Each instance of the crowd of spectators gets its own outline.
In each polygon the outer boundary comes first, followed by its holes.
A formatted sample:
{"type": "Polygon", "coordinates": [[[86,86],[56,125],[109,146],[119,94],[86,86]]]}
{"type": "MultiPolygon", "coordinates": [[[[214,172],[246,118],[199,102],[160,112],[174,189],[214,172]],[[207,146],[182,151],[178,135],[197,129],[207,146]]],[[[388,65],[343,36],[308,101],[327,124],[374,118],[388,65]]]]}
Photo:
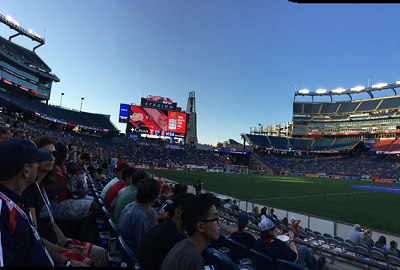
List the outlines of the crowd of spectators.
{"type": "Polygon", "coordinates": [[[287,175],[290,174],[299,174],[303,175],[308,174],[316,174],[332,176],[351,176],[355,177],[376,176],[383,179],[400,179],[400,158],[382,158],[359,156],[361,157],[327,157],[301,158],[293,156],[283,155],[263,155],[263,160],[275,170],[275,173],[287,175]]]}
{"type": "MultiPolygon", "coordinates": [[[[224,166],[227,162],[207,152],[172,144],[147,140],[133,142],[125,145],[115,145],[106,140],[74,135],[66,132],[15,121],[11,124],[9,118],[0,129],[0,149],[2,157],[0,164],[0,191],[2,216],[1,247],[2,251],[1,266],[48,266],[52,265],[67,266],[108,266],[108,254],[104,248],[86,240],[100,213],[100,207],[93,197],[87,194],[87,187],[83,184],[86,173],[109,182],[104,186],[100,196],[121,231],[123,239],[138,256],[139,261],[149,269],[204,269],[205,261],[201,255],[208,243],[220,237],[220,224],[216,207],[217,201],[214,195],[210,194],[187,194],[187,185],[179,183],[172,187],[149,177],[144,171],[135,169],[129,165],[180,166],[191,164],[202,166],[224,166]],[[56,223],[64,221],[72,221],[80,224],[72,237],[64,232],[56,223]],[[114,179],[107,175],[105,168],[115,173],[114,179]]],[[[296,247],[293,242],[294,234],[288,231],[289,245],[278,239],[278,226],[281,222],[271,209],[270,214],[265,207],[258,214],[258,208],[253,209],[252,215],[260,217],[261,239],[256,239],[245,230],[249,220],[248,214],[241,213],[236,200],[229,199],[224,207],[238,212],[238,226],[231,238],[270,256],[275,260],[281,258],[306,266],[310,269],[318,269],[325,262],[320,258],[315,258],[305,246],[296,247]]],[[[343,174],[351,173],[351,163],[345,164],[337,159],[326,160],[286,159],[270,158],[274,166],[287,172],[308,169],[322,164],[325,173],[331,174],[340,169],[343,174]]],[[[372,230],[365,230],[360,236],[359,242],[386,252],[388,248],[385,237],[381,236],[375,244],[371,239],[372,230]]],[[[365,173],[369,161],[359,162],[357,173],[365,173]]],[[[290,226],[297,230],[301,221],[292,215],[290,226]]],[[[391,241],[389,250],[397,251],[397,242],[391,241]]]]}

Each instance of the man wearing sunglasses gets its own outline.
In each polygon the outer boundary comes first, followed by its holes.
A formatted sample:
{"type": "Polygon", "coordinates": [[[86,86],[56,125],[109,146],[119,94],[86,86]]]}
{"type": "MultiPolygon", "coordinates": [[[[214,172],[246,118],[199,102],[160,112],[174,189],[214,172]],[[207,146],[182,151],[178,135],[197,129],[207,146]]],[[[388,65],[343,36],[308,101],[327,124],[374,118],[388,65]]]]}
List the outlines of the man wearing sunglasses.
{"type": "Polygon", "coordinates": [[[217,200],[215,196],[211,194],[199,194],[185,200],[185,203],[182,210],[182,220],[187,233],[190,237],[176,244],[168,254],[161,265],[161,270],[182,270],[186,269],[195,270],[203,270],[205,265],[204,259],[201,254],[210,240],[218,240],[220,231],[220,223],[218,217],[218,213],[215,206],[217,204],[217,200]]]}

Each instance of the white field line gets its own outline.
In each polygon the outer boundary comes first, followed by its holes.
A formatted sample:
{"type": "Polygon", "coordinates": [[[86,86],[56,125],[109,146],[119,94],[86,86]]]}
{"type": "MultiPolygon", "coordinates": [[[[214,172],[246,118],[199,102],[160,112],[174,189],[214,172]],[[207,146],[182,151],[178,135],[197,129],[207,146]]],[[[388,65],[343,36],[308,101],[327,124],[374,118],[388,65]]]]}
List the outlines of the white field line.
{"type": "Polygon", "coordinates": [[[279,197],[271,198],[254,199],[250,199],[249,201],[266,200],[273,200],[288,199],[307,198],[315,197],[328,196],[334,196],[347,195],[360,194],[364,194],[374,192],[376,191],[366,191],[364,192],[357,192],[341,193],[323,194],[312,195],[298,196],[279,197]]]}

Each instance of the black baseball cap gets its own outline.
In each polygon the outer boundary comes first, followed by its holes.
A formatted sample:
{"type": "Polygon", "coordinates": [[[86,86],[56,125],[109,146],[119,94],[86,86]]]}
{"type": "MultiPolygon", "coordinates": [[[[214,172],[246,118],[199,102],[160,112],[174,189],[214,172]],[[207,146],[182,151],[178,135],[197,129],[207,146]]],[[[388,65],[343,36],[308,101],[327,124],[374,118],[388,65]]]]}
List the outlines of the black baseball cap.
{"type": "Polygon", "coordinates": [[[12,138],[7,140],[0,143],[0,169],[12,168],[16,168],[32,161],[45,161],[50,159],[52,154],[46,150],[38,150],[36,144],[31,141],[26,139],[16,138],[12,138]]]}

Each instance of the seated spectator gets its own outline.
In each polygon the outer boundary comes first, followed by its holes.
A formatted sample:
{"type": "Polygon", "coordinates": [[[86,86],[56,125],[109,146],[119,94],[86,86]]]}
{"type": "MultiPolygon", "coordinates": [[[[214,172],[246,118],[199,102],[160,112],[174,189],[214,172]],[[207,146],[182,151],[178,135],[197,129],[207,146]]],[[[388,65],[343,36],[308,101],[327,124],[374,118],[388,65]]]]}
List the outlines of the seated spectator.
{"type": "Polygon", "coordinates": [[[118,165],[119,166],[124,163],[126,163],[126,162],[123,158],[121,154],[118,154],[117,156],[117,160],[116,165],[118,169],[118,165]]]}
{"type": "Polygon", "coordinates": [[[117,168],[117,164],[116,166],[118,159],[118,158],[114,156],[115,157],[111,158],[111,167],[114,171],[115,168],[117,168]]]}
{"type": "Polygon", "coordinates": [[[394,253],[398,254],[399,258],[400,256],[400,250],[396,247],[398,247],[398,241],[394,240],[393,239],[390,243],[390,248],[389,246],[388,251],[394,252],[394,253]]]}
{"type": "Polygon", "coordinates": [[[375,247],[379,248],[383,253],[386,253],[388,249],[387,250],[386,240],[385,236],[380,236],[378,240],[378,241],[375,242],[375,247]]]}
{"type": "Polygon", "coordinates": [[[362,233],[361,228],[362,227],[358,224],[355,224],[353,228],[349,233],[349,239],[357,245],[361,244],[360,243],[362,233]]]}
{"type": "Polygon", "coordinates": [[[193,194],[185,193],[177,196],[174,200],[173,205],[174,211],[170,220],[159,224],[153,228],[143,237],[138,246],[136,255],[142,267],[147,270],[158,270],[169,251],[173,248],[175,244],[183,240],[185,238],[182,234],[185,230],[182,220],[182,208],[187,198],[194,196],[193,194]]]}
{"type": "Polygon", "coordinates": [[[231,200],[232,199],[228,198],[225,203],[224,207],[230,209],[231,205],[231,200]]]}
{"type": "Polygon", "coordinates": [[[9,139],[11,137],[11,133],[10,129],[4,126],[0,126],[0,142],[2,142],[9,139]]]}
{"type": "Polygon", "coordinates": [[[184,226],[189,237],[186,239],[179,242],[173,247],[165,258],[161,266],[160,270],[203,270],[205,265],[204,260],[201,254],[209,241],[219,239],[220,225],[217,209],[216,211],[217,200],[215,196],[209,193],[207,194],[201,194],[190,197],[185,202],[182,213],[182,218],[184,226]]]}
{"type": "Polygon", "coordinates": [[[38,150],[35,144],[28,140],[14,138],[0,143],[0,207],[1,213],[0,218],[1,222],[0,229],[1,236],[0,243],[0,265],[3,267],[24,267],[22,266],[36,267],[53,266],[54,264],[47,249],[44,245],[32,224],[34,224],[29,211],[29,202],[23,192],[29,185],[35,182],[39,165],[43,161],[50,159],[51,155],[48,151],[38,150]]]}
{"type": "Polygon", "coordinates": [[[16,129],[13,133],[13,138],[20,138],[25,139],[26,137],[26,132],[22,129],[16,129]]]}
{"type": "Polygon", "coordinates": [[[102,167],[98,167],[100,168],[97,168],[96,172],[95,177],[101,179],[108,179],[108,178],[105,174],[105,169],[102,167]]]}
{"type": "Polygon", "coordinates": [[[55,163],[56,177],[52,178],[48,178],[43,181],[44,186],[50,202],[53,209],[57,201],[57,195],[60,194],[67,185],[71,177],[66,176],[67,173],[65,163],[67,156],[68,148],[63,144],[59,142],[56,145],[56,150],[53,154],[55,159],[55,163]],[[55,181],[46,181],[51,179],[55,181]]]}
{"type": "Polygon", "coordinates": [[[127,186],[130,186],[132,183],[132,176],[136,170],[134,168],[128,167],[129,168],[125,168],[121,171],[122,175],[121,180],[118,180],[117,182],[110,186],[104,197],[104,202],[110,214],[113,214],[115,209],[116,204],[118,199],[118,194],[121,195],[122,191],[120,194],[119,192],[127,186]]]}
{"type": "Polygon", "coordinates": [[[131,181],[131,185],[127,185],[126,187],[121,193],[117,201],[113,217],[115,223],[118,223],[122,212],[126,205],[136,200],[137,189],[139,182],[148,177],[147,173],[141,170],[133,171],[136,169],[132,168],[128,168],[130,169],[124,172],[127,174],[126,177],[130,177],[131,181]]]}
{"type": "Polygon", "coordinates": [[[161,194],[160,196],[154,204],[154,206],[153,204],[154,209],[159,210],[163,203],[173,195],[172,192],[172,190],[170,186],[166,184],[163,184],[161,188],[161,194]]]}
{"type": "Polygon", "coordinates": [[[235,210],[239,212],[240,211],[238,205],[237,206],[237,201],[238,200],[234,199],[232,205],[231,204],[230,209],[235,210]]]}
{"type": "MultiPolygon", "coordinates": [[[[291,218],[291,224],[288,225],[292,227],[297,231],[299,228],[299,224],[301,221],[300,219],[296,219],[295,215],[294,217],[293,215],[291,218]]],[[[302,235],[298,235],[296,232],[294,235],[295,238],[299,238],[303,240],[306,239],[306,236],[302,235]]]]}
{"type": "Polygon", "coordinates": [[[254,206],[252,211],[251,216],[255,217],[256,218],[260,217],[259,216],[259,210],[258,206],[254,206]]]}
{"type": "Polygon", "coordinates": [[[90,154],[85,152],[86,153],[82,153],[77,160],[79,166],[82,167],[81,170],[84,166],[85,168],[85,165],[90,164],[90,160],[91,160],[90,154]]]}
{"type": "Polygon", "coordinates": [[[126,163],[123,163],[117,167],[116,170],[116,177],[111,180],[107,184],[103,189],[100,196],[103,201],[106,194],[106,193],[111,186],[117,182],[122,179],[122,169],[129,167],[126,163]]]}
{"type": "Polygon", "coordinates": [[[147,211],[150,206],[154,203],[158,196],[160,189],[159,183],[155,180],[151,178],[146,178],[139,183],[135,201],[130,203],[126,205],[121,214],[120,219],[118,223],[118,227],[120,228],[123,238],[132,250],[136,253],[137,251],[137,247],[141,240],[147,233],[150,229],[148,220],[145,212],[147,211]]]}
{"type": "Polygon", "coordinates": [[[274,220],[270,215],[262,220],[260,228],[261,228],[260,238],[256,240],[252,248],[257,251],[266,255],[270,256],[274,262],[278,259],[283,259],[288,261],[293,262],[306,267],[311,270],[316,270],[324,264],[325,259],[322,255],[317,261],[306,246],[301,246],[297,248],[293,240],[294,236],[293,232],[289,232],[289,245],[282,241],[277,238],[279,231],[278,226],[278,222],[274,220]]]}
{"type": "Polygon", "coordinates": [[[169,212],[167,213],[169,214],[167,215],[172,216],[173,210],[173,202],[174,198],[180,194],[188,193],[187,192],[188,187],[187,185],[182,183],[178,183],[177,185],[176,183],[172,190],[173,196],[166,200],[160,208],[159,213],[169,212]]]}
{"type": "Polygon", "coordinates": [[[257,217],[260,218],[262,220],[267,217],[267,208],[265,207],[263,207],[260,212],[259,216],[257,217]]]}
{"type": "MultiPolygon", "coordinates": [[[[164,184],[162,179],[161,178],[160,176],[158,179],[156,179],[159,183],[161,187],[163,184],[164,184]]],[[[155,178],[156,178],[156,177],[155,176],[155,178]]]]}
{"type": "Polygon", "coordinates": [[[249,249],[251,248],[256,240],[254,236],[247,232],[246,227],[248,226],[249,222],[249,216],[247,213],[243,212],[238,215],[238,219],[237,223],[238,225],[234,232],[230,235],[231,239],[244,245],[249,249]]]}
{"type": "Polygon", "coordinates": [[[274,213],[274,208],[271,207],[270,210],[270,215],[273,216],[274,219],[277,220],[279,219],[277,217],[274,213]]]}
{"type": "MultiPolygon", "coordinates": [[[[87,237],[95,225],[97,216],[100,212],[100,208],[92,196],[88,196],[84,189],[81,190],[80,198],[76,198],[71,192],[70,188],[67,186],[73,181],[75,176],[79,171],[79,167],[77,163],[71,162],[66,166],[67,174],[63,176],[63,180],[54,185],[66,183],[62,191],[56,196],[57,202],[53,208],[54,219],[61,221],[73,221],[78,223],[74,229],[70,229],[69,233],[70,233],[69,237],[78,239],[84,241],[87,237]]],[[[53,182],[50,177],[46,177],[43,181],[44,186],[49,189],[50,184],[53,182]]],[[[54,195],[54,187],[51,187],[52,193],[54,195]]],[[[55,152],[54,156],[58,156],[55,152]]],[[[83,173],[81,177],[84,178],[83,173]]]]}
{"type": "MultiPolygon", "coordinates": [[[[288,225],[289,226],[288,222],[288,218],[286,217],[285,216],[282,220],[281,224],[285,225],[287,229],[288,225]]],[[[282,234],[288,235],[288,231],[283,229],[282,230],[282,234]]]]}
{"type": "MultiPolygon", "coordinates": [[[[48,197],[42,182],[45,177],[53,177],[50,173],[54,167],[55,158],[52,154],[50,160],[41,162],[38,168],[37,178],[36,182],[27,187],[24,192],[29,200],[29,208],[32,214],[33,219],[39,235],[46,246],[53,260],[60,264],[70,264],[73,266],[83,266],[86,264],[94,264],[94,266],[108,266],[108,256],[106,250],[92,244],[79,241],[72,239],[66,238],[60,229],[54,221],[52,211],[48,197]]],[[[52,153],[55,151],[55,143],[49,136],[42,136],[33,140],[40,150],[46,150],[52,153]]]]}
{"type": "Polygon", "coordinates": [[[366,244],[369,248],[370,249],[374,246],[374,242],[371,238],[372,236],[372,232],[373,234],[372,230],[368,229],[364,231],[361,236],[360,244],[366,244]]]}

